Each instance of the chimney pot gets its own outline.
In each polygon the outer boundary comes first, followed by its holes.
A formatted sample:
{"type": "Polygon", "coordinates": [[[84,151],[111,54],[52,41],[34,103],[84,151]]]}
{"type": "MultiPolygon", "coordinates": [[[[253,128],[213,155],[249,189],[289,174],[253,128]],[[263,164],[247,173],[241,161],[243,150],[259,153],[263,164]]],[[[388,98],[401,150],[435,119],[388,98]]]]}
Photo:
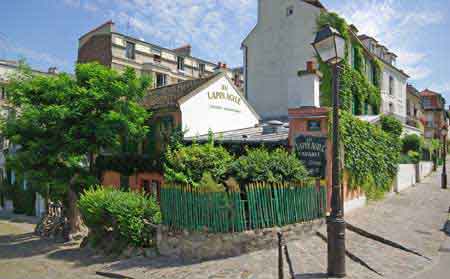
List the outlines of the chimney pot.
{"type": "Polygon", "coordinates": [[[307,71],[310,73],[314,73],[316,70],[316,66],[314,61],[309,61],[306,63],[307,71]]]}

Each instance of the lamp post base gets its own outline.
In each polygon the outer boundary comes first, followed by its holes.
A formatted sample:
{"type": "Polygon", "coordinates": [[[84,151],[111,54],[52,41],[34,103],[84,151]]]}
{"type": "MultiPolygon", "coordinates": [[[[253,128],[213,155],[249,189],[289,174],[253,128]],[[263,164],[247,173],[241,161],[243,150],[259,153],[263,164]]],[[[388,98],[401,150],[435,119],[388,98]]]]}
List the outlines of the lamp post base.
{"type": "Polygon", "coordinates": [[[346,276],[346,271],[345,260],[346,256],[345,243],[345,237],[346,223],[342,217],[336,217],[330,216],[327,220],[328,249],[328,276],[336,278],[342,278],[346,276]]]}

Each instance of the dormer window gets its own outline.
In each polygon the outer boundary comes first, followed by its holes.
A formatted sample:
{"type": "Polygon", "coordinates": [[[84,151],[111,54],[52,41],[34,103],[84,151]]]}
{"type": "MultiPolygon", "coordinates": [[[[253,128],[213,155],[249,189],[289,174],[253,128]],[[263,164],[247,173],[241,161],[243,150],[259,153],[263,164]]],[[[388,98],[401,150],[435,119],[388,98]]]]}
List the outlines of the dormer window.
{"type": "Polygon", "coordinates": [[[294,11],[294,6],[289,6],[286,10],[286,16],[290,17],[289,16],[293,15],[294,11]]]}

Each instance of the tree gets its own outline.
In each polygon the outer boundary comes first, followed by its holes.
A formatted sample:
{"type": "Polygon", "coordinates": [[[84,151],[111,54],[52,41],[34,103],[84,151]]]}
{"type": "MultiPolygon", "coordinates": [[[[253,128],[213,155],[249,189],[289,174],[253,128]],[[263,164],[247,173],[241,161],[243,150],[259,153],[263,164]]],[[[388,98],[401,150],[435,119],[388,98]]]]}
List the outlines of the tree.
{"type": "Polygon", "coordinates": [[[68,216],[72,232],[78,232],[81,222],[76,204],[79,194],[83,187],[97,183],[99,178],[96,174],[95,167],[96,156],[103,150],[113,151],[118,150],[126,138],[141,139],[147,134],[148,128],[145,124],[150,116],[139,103],[151,83],[148,77],[138,77],[132,69],[128,68],[122,74],[93,62],[92,64],[77,64],[74,78],[67,74],[61,74],[49,76],[35,75],[25,69],[13,77],[8,88],[8,101],[11,105],[11,112],[3,122],[3,134],[13,144],[20,147],[14,155],[7,158],[8,167],[45,187],[63,187],[66,191],[68,203],[68,216]]]}

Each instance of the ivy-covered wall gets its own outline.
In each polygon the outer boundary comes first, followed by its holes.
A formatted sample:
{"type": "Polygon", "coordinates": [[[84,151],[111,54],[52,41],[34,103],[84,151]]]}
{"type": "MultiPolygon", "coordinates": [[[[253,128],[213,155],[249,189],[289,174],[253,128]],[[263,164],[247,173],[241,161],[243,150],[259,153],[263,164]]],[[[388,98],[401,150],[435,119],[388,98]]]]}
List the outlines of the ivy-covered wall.
{"type": "Polygon", "coordinates": [[[340,119],[341,139],[344,147],[345,157],[344,162],[345,168],[349,175],[350,180],[348,184],[350,188],[355,187],[361,187],[364,191],[369,199],[376,199],[382,197],[384,193],[390,190],[393,181],[397,173],[398,165],[400,157],[401,145],[401,141],[398,133],[390,131],[383,130],[381,126],[374,125],[358,119],[347,112],[342,111],[340,119]]]}
{"type": "MultiPolygon", "coordinates": [[[[341,63],[340,76],[340,93],[342,109],[355,115],[378,114],[380,110],[381,100],[381,94],[380,90],[382,70],[382,64],[377,58],[366,55],[360,42],[351,36],[348,25],[345,20],[334,13],[327,13],[323,12],[317,21],[318,29],[328,24],[338,30],[346,41],[346,59],[341,63]]],[[[323,77],[320,88],[321,94],[321,106],[331,106],[332,88],[332,73],[329,65],[319,60],[319,70],[323,73],[323,77]]]]}

